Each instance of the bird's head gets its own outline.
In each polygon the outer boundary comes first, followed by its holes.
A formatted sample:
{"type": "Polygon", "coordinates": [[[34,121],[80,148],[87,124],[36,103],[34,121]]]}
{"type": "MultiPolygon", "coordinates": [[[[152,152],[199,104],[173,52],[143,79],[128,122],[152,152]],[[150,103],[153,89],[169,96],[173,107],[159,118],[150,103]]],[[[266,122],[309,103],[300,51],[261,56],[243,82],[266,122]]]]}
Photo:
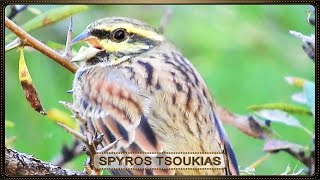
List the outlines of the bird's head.
{"type": "Polygon", "coordinates": [[[88,25],[86,29],[72,41],[73,44],[80,41],[86,41],[90,46],[95,48],[101,50],[100,52],[105,53],[114,57],[113,64],[118,64],[117,60],[129,59],[132,57],[148,51],[155,47],[165,40],[165,37],[159,33],[153,28],[147,24],[141,21],[135,19],[120,17],[110,17],[108,18],[100,19],[88,25]]]}

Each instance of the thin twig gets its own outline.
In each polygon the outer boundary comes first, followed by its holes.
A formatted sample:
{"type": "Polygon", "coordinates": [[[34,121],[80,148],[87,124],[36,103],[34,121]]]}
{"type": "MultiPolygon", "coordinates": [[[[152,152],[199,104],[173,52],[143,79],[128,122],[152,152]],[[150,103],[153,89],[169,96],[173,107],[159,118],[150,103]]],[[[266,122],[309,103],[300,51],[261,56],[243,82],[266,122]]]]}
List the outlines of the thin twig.
{"type": "Polygon", "coordinates": [[[71,16],[69,26],[66,39],[66,44],[65,51],[63,55],[64,57],[68,58],[72,58],[72,52],[71,45],[72,35],[73,21],[71,16]]]}
{"type": "Polygon", "coordinates": [[[169,22],[172,14],[172,7],[168,6],[164,8],[164,12],[160,20],[160,25],[159,30],[162,34],[163,33],[169,22]]]}
{"type": "Polygon", "coordinates": [[[110,144],[106,146],[99,150],[96,151],[99,153],[103,153],[107,152],[115,146],[122,138],[121,136],[120,138],[119,138],[110,144]]]}
{"type": "Polygon", "coordinates": [[[24,45],[20,38],[17,38],[10,43],[5,46],[5,52],[7,52],[21,46],[25,46],[25,43],[24,45]]]}
{"type": "Polygon", "coordinates": [[[75,73],[77,69],[77,67],[73,64],[72,64],[68,58],[64,57],[38,40],[33,37],[17,25],[12,21],[6,17],[5,18],[5,26],[9,29],[20,38],[23,43],[28,45],[39,51],[50,58],[64,67],[73,73],[75,73]]]}
{"type": "Polygon", "coordinates": [[[56,123],[59,125],[65,129],[65,130],[73,135],[77,138],[84,142],[87,142],[87,140],[86,136],[83,135],[71,128],[63,124],[59,123],[56,123]]]}
{"type": "Polygon", "coordinates": [[[255,168],[255,169],[261,164],[268,159],[271,155],[271,153],[268,153],[266,154],[262,157],[257,160],[250,165],[248,166],[251,168],[255,168]]]}

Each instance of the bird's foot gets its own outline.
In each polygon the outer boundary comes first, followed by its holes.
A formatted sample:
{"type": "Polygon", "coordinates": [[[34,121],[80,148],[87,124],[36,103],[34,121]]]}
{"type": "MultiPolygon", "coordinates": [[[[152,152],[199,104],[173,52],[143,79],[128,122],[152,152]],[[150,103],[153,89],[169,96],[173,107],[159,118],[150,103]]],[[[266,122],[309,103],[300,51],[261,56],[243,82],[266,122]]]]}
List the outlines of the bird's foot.
{"type": "Polygon", "coordinates": [[[120,139],[122,139],[122,137],[116,140],[110,144],[104,147],[103,147],[102,146],[103,134],[101,134],[95,133],[94,136],[90,133],[86,133],[87,141],[83,143],[87,144],[86,145],[86,152],[88,156],[88,158],[85,164],[85,171],[87,174],[94,175],[101,175],[102,172],[101,169],[95,167],[93,163],[94,162],[94,158],[97,153],[102,153],[107,152],[115,146],[120,139]],[[103,148],[99,148],[97,147],[101,147],[103,148]]]}

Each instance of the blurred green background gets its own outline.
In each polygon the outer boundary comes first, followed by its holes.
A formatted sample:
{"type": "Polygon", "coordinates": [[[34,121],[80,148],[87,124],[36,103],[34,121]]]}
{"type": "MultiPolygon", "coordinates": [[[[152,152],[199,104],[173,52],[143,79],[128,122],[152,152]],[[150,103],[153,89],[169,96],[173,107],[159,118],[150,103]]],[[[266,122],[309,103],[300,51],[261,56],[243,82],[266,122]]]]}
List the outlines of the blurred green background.
{"type": "MultiPolygon", "coordinates": [[[[243,114],[249,114],[247,107],[251,105],[275,102],[281,102],[292,103],[290,95],[298,90],[284,82],[284,76],[297,76],[314,81],[315,77],[315,67],[302,50],[300,40],[290,35],[288,30],[295,30],[307,34],[314,33],[314,28],[307,23],[306,19],[307,15],[306,11],[311,9],[309,5],[177,5],[172,7],[172,16],[164,33],[183,53],[194,64],[206,81],[218,104],[227,108],[236,113],[243,114]]],[[[16,50],[5,53],[5,119],[15,122],[15,127],[5,129],[6,137],[16,136],[16,140],[12,145],[14,149],[34,156],[45,161],[50,161],[59,155],[63,144],[72,145],[72,136],[46,117],[41,115],[33,110],[26,100],[18,78],[18,68],[19,54],[16,50]]],[[[37,51],[27,50],[25,54],[26,62],[45,109],[56,108],[70,114],[63,106],[58,103],[58,100],[71,101],[73,97],[65,92],[71,88],[74,75],[37,51]]],[[[91,5],[88,10],[73,16],[74,27],[74,35],[79,34],[87,25],[95,20],[109,16],[123,16],[136,18],[144,21],[158,28],[165,5],[91,5]]],[[[263,141],[248,137],[235,128],[227,125],[225,127],[234,148],[241,170],[266,154],[262,151],[263,141]]],[[[279,152],[257,167],[255,174],[282,174],[288,165],[297,169],[302,168],[303,165],[286,153],[279,152]]],[[[59,22],[30,33],[42,42],[52,41],[64,44],[69,20],[65,19],[59,22]]],[[[281,139],[291,141],[303,145],[310,145],[310,136],[300,129],[286,126],[282,124],[273,123],[272,125],[279,135],[281,139]]],[[[14,21],[20,25],[26,22],[35,16],[32,11],[26,10],[15,17],[14,21]]],[[[85,156],[81,156],[64,167],[76,170],[81,170],[85,156]]],[[[31,5],[30,9],[37,9],[43,12],[59,7],[56,5],[31,5]]],[[[302,124],[314,132],[313,120],[300,118],[302,124]]]]}

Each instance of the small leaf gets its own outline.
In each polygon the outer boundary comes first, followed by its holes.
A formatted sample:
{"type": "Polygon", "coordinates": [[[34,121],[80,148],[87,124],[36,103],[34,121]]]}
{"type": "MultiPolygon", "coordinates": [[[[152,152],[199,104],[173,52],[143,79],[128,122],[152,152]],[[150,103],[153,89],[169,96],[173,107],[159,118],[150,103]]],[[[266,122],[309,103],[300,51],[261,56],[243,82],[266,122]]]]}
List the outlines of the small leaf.
{"type": "Polygon", "coordinates": [[[287,175],[291,172],[291,168],[289,164],[286,168],[286,170],[282,173],[279,175],[287,175]]]}
{"type": "Polygon", "coordinates": [[[11,121],[7,120],[5,120],[5,128],[11,128],[15,126],[15,123],[11,121]]]}
{"type": "Polygon", "coordinates": [[[291,169],[290,165],[289,164],[286,168],[285,172],[284,172],[279,175],[301,175],[303,171],[303,169],[299,169],[297,172],[293,172],[295,171],[291,169]]]}
{"type": "Polygon", "coordinates": [[[261,110],[256,112],[257,115],[265,119],[272,121],[283,123],[290,126],[301,127],[303,127],[302,126],[298,120],[289,114],[283,111],[279,110],[261,110]]]}
{"type": "Polygon", "coordinates": [[[266,109],[271,110],[280,110],[293,114],[310,115],[312,115],[312,112],[309,110],[303,107],[298,106],[284,103],[271,103],[267,104],[257,105],[253,105],[247,108],[252,111],[257,111],[266,109]]]}
{"type": "MultiPolygon", "coordinates": [[[[309,36],[303,34],[299,32],[293,31],[289,31],[290,34],[298,38],[303,42],[303,46],[302,47],[304,51],[314,63],[315,59],[315,36],[316,35],[312,34],[309,36]]],[[[312,21],[308,21],[313,25],[314,25],[314,19],[309,19],[312,21]]]]}
{"type": "MultiPolygon", "coordinates": [[[[26,32],[29,32],[43,27],[59,21],[66,18],[78,13],[84,11],[88,9],[88,6],[84,5],[67,5],[52,9],[40,14],[32,19],[21,26],[26,32]]],[[[15,35],[11,33],[5,37],[6,42],[7,41],[14,37],[15,35]]]]}
{"type": "Polygon", "coordinates": [[[245,168],[247,169],[241,170],[240,168],[240,175],[255,175],[255,168],[249,167],[245,168]]]}
{"type": "Polygon", "coordinates": [[[304,126],[295,118],[289,114],[283,111],[279,110],[261,110],[256,112],[257,115],[263,118],[271,121],[278,122],[291,126],[298,127],[304,130],[307,134],[312,135],[312,132],[304,126]]]}
{"type": "Polygon", "coordinates": [[[296,102],[302,104],[307,104],[307,100],[303,92],[299,92],[301,93],[296,93],[291,96],[291,99],[296,102]]]}
{"type": "Polygon", "coordinates": [[[19,69],[19,79],[25,94],[27,100],[33,109],[34,109],[38,112],[43,115],[46,115],[46,113],[43,108],[39,99],[38,96],[37,92],[32,82],[32,80],[26,64],[25,61],[23,48],[19,48],[20,52],[19,69]]]}
{"type": "Polygon", "coordinates": [[[47,111],[48,117],[49,119],[54,121],[57,122],[58,122],[67,126],[73,129],[76,127],[76,123],[75,122],[70,116],[70,115],[67,114],[62,111],[61,111],[57,109],[49,109],[51,110],[47,111]]]}
{"type": "Polygon", "coordinates": [[[286,80],[288,84],[301,88],[302,88],[306,80],[302,78],[296,77],[289,76],[285,77],[285,79],[286,80]]]}

